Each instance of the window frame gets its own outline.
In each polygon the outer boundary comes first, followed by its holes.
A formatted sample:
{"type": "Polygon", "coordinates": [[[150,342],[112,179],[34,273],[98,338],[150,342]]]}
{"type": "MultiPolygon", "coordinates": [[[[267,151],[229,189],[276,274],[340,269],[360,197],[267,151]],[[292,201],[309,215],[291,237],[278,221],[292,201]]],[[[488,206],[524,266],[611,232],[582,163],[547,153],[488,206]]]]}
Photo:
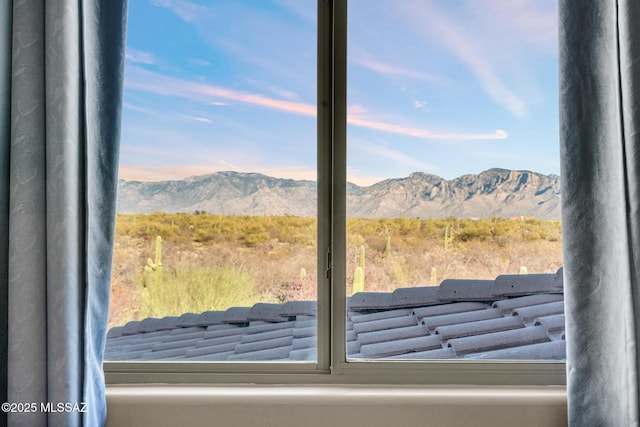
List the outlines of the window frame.
{"type": "Polygon", "coordinates": [[[318,203],[317,278],[317,362],[170,362],[104,361],[103,368],[107,385],[164,383],[169,384],[339,384],[480,385],[504,386],[566,385],[566,362],[550,361],[521,362],[517,361],[493,361],[429,360],[419,361],[347,360],[346,341],[346,250],[347,110],[347,0],[317,0],[317,174],[318,203]]]}

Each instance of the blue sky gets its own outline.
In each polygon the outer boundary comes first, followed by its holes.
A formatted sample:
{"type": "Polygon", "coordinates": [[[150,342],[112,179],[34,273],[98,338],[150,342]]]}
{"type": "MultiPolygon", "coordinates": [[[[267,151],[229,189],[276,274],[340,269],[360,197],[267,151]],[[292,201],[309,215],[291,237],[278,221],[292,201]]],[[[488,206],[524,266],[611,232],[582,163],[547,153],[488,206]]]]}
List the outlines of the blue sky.
{"type": "MultiPolygon", "coordinates": [[[[531,170],[544,173],[559,173],[557,85],[557,0],[349,0],[348,162],[350,181],[363,185],[420,171],[451,178],[496,167],[531,170]]],[[[316,5],[313,0],[134,0],[130,2],[122,136],[120,178],[152,181],[181,178],[224,170],[261,173],[281,177],[315,179],[316,5]]]]}

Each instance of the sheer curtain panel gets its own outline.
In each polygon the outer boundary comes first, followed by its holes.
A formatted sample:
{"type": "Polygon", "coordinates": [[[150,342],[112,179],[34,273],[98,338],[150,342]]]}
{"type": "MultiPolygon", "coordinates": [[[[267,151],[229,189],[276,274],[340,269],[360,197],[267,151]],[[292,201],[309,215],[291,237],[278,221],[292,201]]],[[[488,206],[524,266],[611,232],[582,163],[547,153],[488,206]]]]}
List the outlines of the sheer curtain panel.
{"type": "Polygon", "coordinates": [[[2,402],[35,404],[28,412],[17,406],[1,414],[0,425],[19,426],[101,426],[106,418],[102,356],[106,333],[116,191],[126,12],[126,0],[5,0],[0,3],[0,396],[2,402]],[[60,403],[74,405],[71,412],[50,410],[60,403]]]}

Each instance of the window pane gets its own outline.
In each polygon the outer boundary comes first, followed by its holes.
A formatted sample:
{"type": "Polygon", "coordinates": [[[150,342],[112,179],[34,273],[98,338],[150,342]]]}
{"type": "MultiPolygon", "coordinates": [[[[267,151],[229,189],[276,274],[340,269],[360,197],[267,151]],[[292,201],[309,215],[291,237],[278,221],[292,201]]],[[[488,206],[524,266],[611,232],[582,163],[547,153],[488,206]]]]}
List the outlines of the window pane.
{"type": "Polygon", "coordinates": [[[308,0],[239,1],[219,0],[213,2],[144,0],[130,3],[116,239],[106,360],[210,360],[219,361],[316,360],[316,44],[316,1],[308,0]]]}
{"type": "Polygon", "coordinates": [[[348,225],[347,286],[348,292],[347,353],[352,359],[565,359],[560,220],[557,82],[557,1],[509,2],[494,0],[435,1],[351,0],[349,4],[348,111],[348,225]]]}

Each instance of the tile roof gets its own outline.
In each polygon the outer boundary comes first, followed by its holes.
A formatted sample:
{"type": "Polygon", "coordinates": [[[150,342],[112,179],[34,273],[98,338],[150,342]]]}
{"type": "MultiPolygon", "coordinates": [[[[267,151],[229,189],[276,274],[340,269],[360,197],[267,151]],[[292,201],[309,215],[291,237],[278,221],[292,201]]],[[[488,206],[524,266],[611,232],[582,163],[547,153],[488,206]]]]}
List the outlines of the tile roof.
{"type": "MultiPolygon", "coordinates": [[[[537,360],[565,360],[563,287],[561,268],[556,274],[502,275],[493,280],[445,280],[438,286],[403,288],[387,293],[361,292],[348,299],[347,328],[347,349],[349,358],[389,359],[492,359],[537,360]]],[[[227,310],[184,314],[178,317],[150,318],[113,328],[108,332],[105,356],[106,361],[127,360],[260,361],[281,360],[298,361],[315,360],[317,352],[316,326],[316,303],[312,301],[293,301],[282,304],[259,303],[251,307],[234,307],[227,310]]]]}

